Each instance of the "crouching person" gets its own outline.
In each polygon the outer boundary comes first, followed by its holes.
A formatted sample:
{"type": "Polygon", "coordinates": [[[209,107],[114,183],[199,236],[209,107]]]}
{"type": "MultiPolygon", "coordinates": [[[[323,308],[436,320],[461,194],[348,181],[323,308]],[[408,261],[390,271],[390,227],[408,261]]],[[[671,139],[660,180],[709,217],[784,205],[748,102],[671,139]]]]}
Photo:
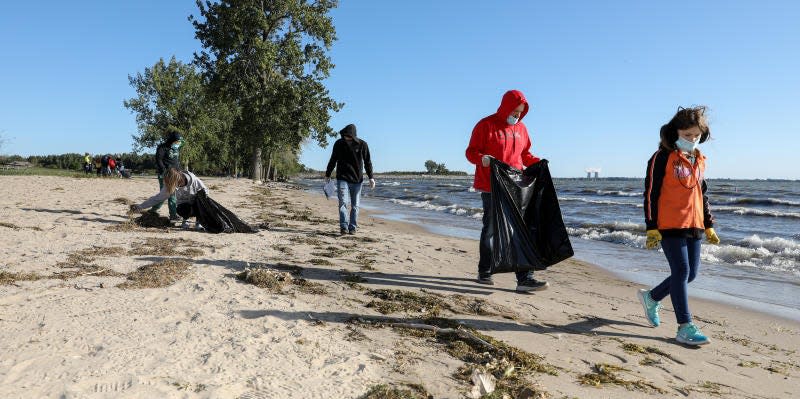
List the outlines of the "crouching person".
{"type": "MultiPolygon", "coordinates": [[[[208,194],[208,189],[202,181],[191,172],[181,171],[174,168],[169,168],[164,175],[163,180],[163,185],[159,193],[151,197],[142,203],[137,205],[131,205],[130,211],[135,212],[144,212],[157,204],[160,204],[174,194],[177,200],[177,214],[183,219],[181,227],[185,228],[189,228],[188,219],[191,217],[197,217],[195,210],[195,203],[198,193],[204,190],[208,194]]],[[[201,230],[203,227],[198,220],[195,224],[196,229],[201,230]]]]}

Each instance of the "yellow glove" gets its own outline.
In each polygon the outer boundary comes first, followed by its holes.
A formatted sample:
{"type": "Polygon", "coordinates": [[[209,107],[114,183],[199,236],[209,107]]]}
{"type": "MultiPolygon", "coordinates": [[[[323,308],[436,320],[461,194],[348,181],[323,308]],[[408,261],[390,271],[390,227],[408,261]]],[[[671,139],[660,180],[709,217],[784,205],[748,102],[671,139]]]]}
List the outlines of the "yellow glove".
{"type": "Polygon", "coordinates": [[[661,240],[662,240],[662,236],[656,228],[651,230],[647,230],[646,235],[646,240],[645,247],[648,249],[655,249],[658,245],[661,240]]]}
{"type": "Polygon", "coordinates": [[[706,230],[705,228],[705,233],[708,243],[715,245],[717,245],[720,243],[720,239],[713,228],[707,228],[706,230]]]}

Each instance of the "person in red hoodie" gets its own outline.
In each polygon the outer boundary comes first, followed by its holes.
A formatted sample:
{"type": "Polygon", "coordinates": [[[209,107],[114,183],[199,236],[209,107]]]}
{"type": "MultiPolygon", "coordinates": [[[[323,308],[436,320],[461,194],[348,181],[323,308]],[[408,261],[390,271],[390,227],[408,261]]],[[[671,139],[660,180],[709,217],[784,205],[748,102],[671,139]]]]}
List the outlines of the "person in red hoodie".
{"type": "MultiPolygon", "coordinates": [[[[522,92],[515,90],[510,90],[503,95],[501,103],[496,113],[481,119],[474,128],[466,152],[466,158],[476,166],[473,188],[480,192],[483,205],[483,226],[479,243],[478,283],[490,285],[494,284],[490,273],[491,251],[490,238],[488,234],[489,216],[491,212],[490,159],[492,157],[517,169],[523,169],[541,161],[539,157],[532,155],[530,151],[531,143],[526,126],[521,122],[530,109],[528,103],[522,92]]],[[[533,279],[533,271],[516,273],[517,281],[516,291],[525,292],[546,289],[549,283],[533,279]]]]}

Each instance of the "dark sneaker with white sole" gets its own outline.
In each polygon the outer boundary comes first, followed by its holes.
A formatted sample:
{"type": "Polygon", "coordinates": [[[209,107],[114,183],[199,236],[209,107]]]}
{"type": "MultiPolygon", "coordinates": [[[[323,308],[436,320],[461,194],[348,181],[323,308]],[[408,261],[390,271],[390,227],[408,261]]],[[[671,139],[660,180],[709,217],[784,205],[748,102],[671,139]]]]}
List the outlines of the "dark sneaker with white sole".
{"type": "Polygon", "coordinates": [[[486,275],[488,276],[479,276],[477,280],[477,281],[479,284],[490,285],[494,285],[494,283],[491,275],[486,275]]]}
{"type": "Polygon", "coordinates": [[[546,281],[542,281],[533,279],[528,279],[517,283],[516,292],[525,292],[538,291],[548,289],[549,285],[546,281]]]}

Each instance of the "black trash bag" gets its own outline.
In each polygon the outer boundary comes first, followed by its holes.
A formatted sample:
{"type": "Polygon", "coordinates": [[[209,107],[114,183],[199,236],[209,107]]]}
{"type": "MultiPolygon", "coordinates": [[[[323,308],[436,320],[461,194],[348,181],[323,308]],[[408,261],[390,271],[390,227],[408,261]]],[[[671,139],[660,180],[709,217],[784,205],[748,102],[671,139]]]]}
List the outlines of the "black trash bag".
{"type": "Polygon", "coordinates": [[[492,254],[491,273],[518,272],[533,270],[543,270],[574,255],[567,231],[563,221],[556,193],[546,159],[533,165],[523,172],[493,158],[490,167],[492,213],[489,217],[489,226],[488,231],[492,254]]]}
{"type": "Polygon", "coordinates": [[[233,213],[209,197],[204,189],[197,193],[194,204],[194,212],[198,221],[209,233],[256,233],[257,229],[253,228],[242,221],[233,213]]]}

